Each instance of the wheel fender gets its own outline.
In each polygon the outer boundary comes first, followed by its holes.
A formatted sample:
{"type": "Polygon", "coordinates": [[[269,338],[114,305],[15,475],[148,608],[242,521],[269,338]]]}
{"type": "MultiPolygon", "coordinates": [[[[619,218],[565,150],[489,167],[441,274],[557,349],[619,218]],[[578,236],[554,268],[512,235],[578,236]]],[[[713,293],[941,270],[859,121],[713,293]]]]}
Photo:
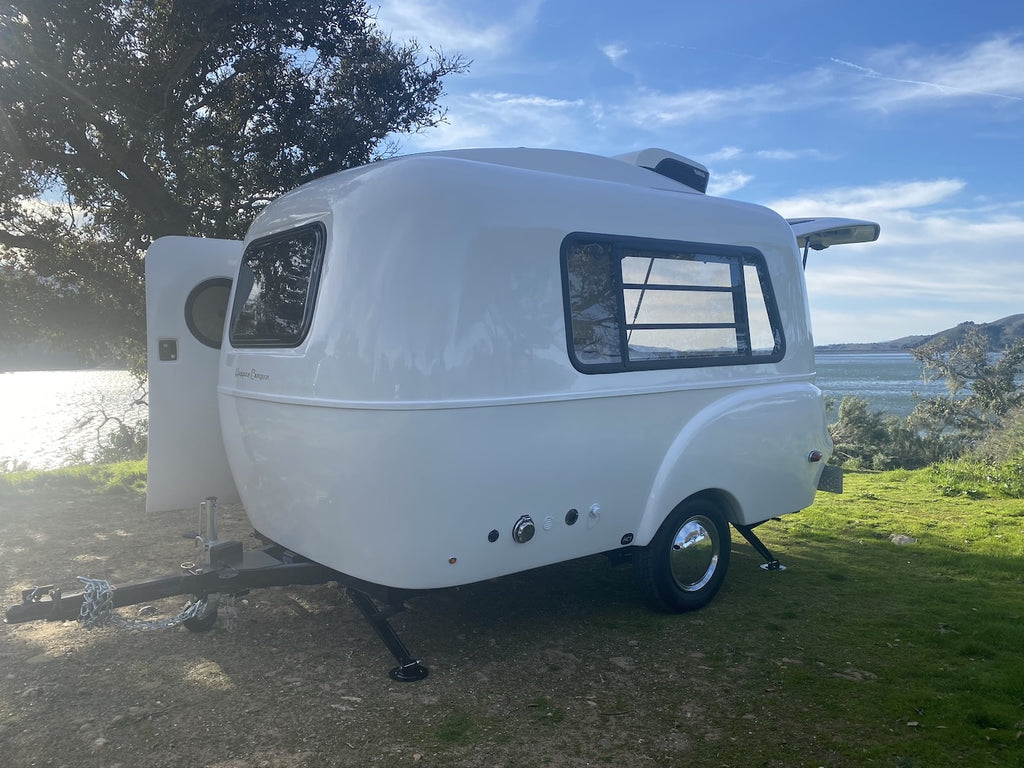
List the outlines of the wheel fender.
{"type": "Polygon", "coordinates": [[[812,501],[820,468],[807,463],[807,451],[814,449],[827,453],[830,449],[819,389],[804,383],[760,386],[729,393],[695,414],[683,426],[666,453],[653,482],[634,541],[643,546],[649,543],[668,514],[681,502],[703,491],[714,491],[723,504],[723,512],[729,522],[746,524],[802,509],[812,501]]]}

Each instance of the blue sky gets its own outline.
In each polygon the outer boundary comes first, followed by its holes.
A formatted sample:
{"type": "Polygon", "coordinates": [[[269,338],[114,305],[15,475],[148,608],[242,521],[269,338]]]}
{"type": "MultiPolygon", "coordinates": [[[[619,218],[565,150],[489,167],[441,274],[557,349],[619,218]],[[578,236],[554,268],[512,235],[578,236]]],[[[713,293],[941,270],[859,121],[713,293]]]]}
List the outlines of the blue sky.
{"type": "Polygon", "coordinates": [[[484,146],[552,147],[609,155],[658,146],[702,161],[712,173],[709,193],[767,205],[787,217],[836,215],[877,220],[883,229],[879,242],[812,253],[807,274],[816,344],[880,340],[934,332],[967,320],[986,322],[1024,311],[1024,4],[1012,0],[960,2],[812,2],[808,0],[726,2],[559,0],[379,0],[377,25],[396,40],[410,40],[473,60],[469,72],[446,80],[447,124],[401,141],[401,152],[484,146]]]}

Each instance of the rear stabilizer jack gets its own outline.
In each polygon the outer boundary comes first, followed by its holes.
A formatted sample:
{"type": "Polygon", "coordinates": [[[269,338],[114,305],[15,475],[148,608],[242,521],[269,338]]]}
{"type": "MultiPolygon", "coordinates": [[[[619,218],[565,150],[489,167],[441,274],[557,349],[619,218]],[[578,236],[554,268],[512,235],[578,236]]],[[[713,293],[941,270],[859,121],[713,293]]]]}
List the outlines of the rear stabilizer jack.
{"type": "Polygon", "coordinates": [[[787,569],[771,552],[759,537],[754,533],[753,529],[763,523],[757,523],[753,525],[744,525],[733,523],[733,526],[756,551],[763,556],[766,562],[761,564],[760,568],[769,571],[783,571],[787,569]]]}

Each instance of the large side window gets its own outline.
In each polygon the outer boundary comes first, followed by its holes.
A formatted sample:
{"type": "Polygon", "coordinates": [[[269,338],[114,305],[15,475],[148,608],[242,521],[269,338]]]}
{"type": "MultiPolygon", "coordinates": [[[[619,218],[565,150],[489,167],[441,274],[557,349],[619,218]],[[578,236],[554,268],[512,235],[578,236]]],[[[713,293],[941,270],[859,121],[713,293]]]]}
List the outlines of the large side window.
{"type": "Polygon", "coordinates": [[[566,237],[561,250],[569,351],[574,366],[586,374],[642,369],[778,362],[784,355],[784,339],[764,256],[754,248],[686,243],[576,233],[566,237]]]}
{"type": "Polygon", "coordinates": [[[318,281],[326,240],[325,228],[319,224],[312,224],[254,241],[247,247],[242,258],[232,310],[229,340],[233,347],[273,346],[278,347],[295,347],[303,341],[311,323],[318,281]]]}

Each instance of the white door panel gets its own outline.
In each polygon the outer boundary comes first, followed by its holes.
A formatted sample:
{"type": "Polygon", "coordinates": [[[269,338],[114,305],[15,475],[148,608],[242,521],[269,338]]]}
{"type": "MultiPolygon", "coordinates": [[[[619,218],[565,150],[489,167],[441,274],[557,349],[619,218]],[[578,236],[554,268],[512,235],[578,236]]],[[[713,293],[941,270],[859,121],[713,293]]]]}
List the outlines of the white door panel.
{"type": "Polygon", "coordinates": [[[216,496],[223,502],[237,501],[238,494],[225,454],[220,428],[217,395],[218,366],[230,285],[235,276],[242,251],[242,242],[173,236],[157,239],[146,255],[147,345],[149,386],[149,421],[147,511],[156,512],[196,507],[206,496],[216,496]]]}

